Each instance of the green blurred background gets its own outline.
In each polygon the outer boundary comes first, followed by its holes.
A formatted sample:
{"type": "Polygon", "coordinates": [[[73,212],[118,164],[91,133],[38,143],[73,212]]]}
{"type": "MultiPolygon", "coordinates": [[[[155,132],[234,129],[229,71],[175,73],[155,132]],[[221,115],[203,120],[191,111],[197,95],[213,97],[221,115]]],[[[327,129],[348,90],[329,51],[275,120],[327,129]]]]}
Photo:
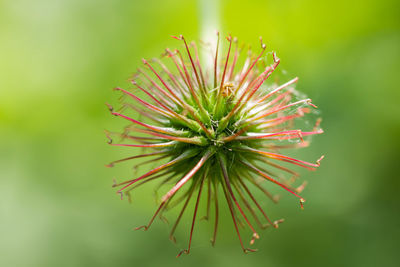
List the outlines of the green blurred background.
{"type": "Polygon", "coordinates": [[[400,229],[399,196],[400,177],[398,172],[400,127],[399,83],[400,63],[400,1],[343,1],[260,1],[221,1],[212,12],[196,1],[178,0],[151,1],[53,0],[2,0],[0,7],[0,266],[296,266],[398,266],[400,229]],[[258,37],[262,35],[270,50],[277,51],[282,61],[280,66],[293,76],[301,77],[297,88],[308,95],[320,107],[325,134],[314,138],[312,146],[299,153],[301,158],[312,160],[325,153],[327,157],[317,172],[302,175],[310,182],[304,193],[307,202],[305,211],[299,210],[297,201],[284,193],[281,205],[273,206],[265,202],[275,215],[284,217],[286,221],[278,230],[266,229],[257,243],[260,252],[247,255],[242,253],[230,219],[223,220],[215,249],[209,245],[212,227],[204,222],[197,223],[191,255],[175,259],[175,255],[186,245],[190,224],[188,219],[177,232],[179,242],[176,246],[167,239],[169,226],[157,221],[149,232],[135,231],[131,228],[147,222],[156,207],[151,186],[137,192],[132,203],[121,201],[110,186],[114,177],[131,177],[130,166],[108,169],[103,165],[124,155],[127,151],[107,146],[103,129],[118,129],[120,122],[109,114],[104,103],[116,103],[119,95],[110,89],[117,86],[126,86],[129,77],[141,63],[140,59],[160,55],[165,47],[175,47],[180,44],[169,36],[182,33],[190,40],[199,40],[205,15],[217,14],[222,34],[231,33],[243,41],[257,45],[258,37]]]}

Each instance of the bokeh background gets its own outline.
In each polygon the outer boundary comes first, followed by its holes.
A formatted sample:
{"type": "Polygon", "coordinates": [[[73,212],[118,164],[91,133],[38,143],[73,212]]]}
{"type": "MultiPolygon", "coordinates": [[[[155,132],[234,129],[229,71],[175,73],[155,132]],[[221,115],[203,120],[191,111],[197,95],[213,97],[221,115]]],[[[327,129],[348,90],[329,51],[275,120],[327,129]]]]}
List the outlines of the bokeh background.
{"type": "Polygon", "coordinates": [[[387,0],[323,1],[260,1],[223,0],[213,4],[209,1],[165,0],[161,1],[45,0],[1,0],[0,5],[0,266],[398,266],[400,216],[399,173],[400,103],[399,77],[400,69],[400,2],[387,0]],[[301,158],[313,160],[322,153],[327,156],[317,173],[303,173],[309,184],[303,195],[308,200],[304,211],[299,210],[297,201],[285,194],[279,206],[264,203],[276,215],[287,219],[278,230],[266,229],[257,243],[258,253],[246,255],[242,253],[230,219],[223,220],[215,249],[210,246],[211,227],[204,222],[198,223],[191,255],[175,259],[175,255],[186,245],[190,224],[188,219],[177,232],[179,243],[175,245],[168,241],[168,226],[157,220],[149,232],[133,231],[133,227],[146,223],[156,207],[151,186],[136,192],[132,204],[120,200],[111,187],[112,177],[130,177],[131,166],[109,169],[103,166],[127,152],[107,146],[103,129],[117,129],[120,122],[109,114],[104,103],[116,103],[119,95],[110,89],[117,86],[125,86],[129,77],[141,63],[140,59],[160,55],[165,47],[175,47],[180,44],[169,36],[182,33],[190,40],[199,40],[205,24],[213,19],[219,23],[219,30],[224,34],[231,33],[243,41],[256,45],[261,34],[270,51],[277,51],[282,61],[280,67],[300,79],[297,88],[311,97],[321,110],[325,134],[314,138],[312,146],[300,152],[301,158]]]}

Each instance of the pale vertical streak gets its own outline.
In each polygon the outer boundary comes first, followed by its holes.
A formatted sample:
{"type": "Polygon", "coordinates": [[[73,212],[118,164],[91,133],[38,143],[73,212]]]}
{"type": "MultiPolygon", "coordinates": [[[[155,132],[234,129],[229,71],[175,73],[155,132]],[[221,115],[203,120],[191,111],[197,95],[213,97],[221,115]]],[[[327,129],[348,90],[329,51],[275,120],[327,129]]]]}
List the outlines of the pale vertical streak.
{"type": "MultiPolygon", "coordinates": [[[[204,43],[209,44],[214,55],[217,42],[216,32],[220,30],[219,18],[220,14],[220,0],[198,0],[198,5],[200,24],[200,38],[204,43]]],[[[209,53],[201,53],[201,57],[202,63],[206,70],[211,70],[213,67],[213,59],[209,53]]]]}

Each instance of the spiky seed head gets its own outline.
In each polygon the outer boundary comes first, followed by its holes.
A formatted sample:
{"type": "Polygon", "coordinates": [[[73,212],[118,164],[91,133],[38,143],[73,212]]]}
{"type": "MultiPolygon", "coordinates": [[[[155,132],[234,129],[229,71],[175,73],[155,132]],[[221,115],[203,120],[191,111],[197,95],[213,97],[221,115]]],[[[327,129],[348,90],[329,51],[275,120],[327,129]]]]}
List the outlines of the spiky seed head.
{"type": "Polygon", "coordinates": [[[131,148],[142,148],[149,151],[116,161],[106,165],[110,167],[116,163],[141,158],[152,157],[152,159],[139,164],[161,161],[160,165],[132,179],[112,184],[120,189],[116,193],[129,195],[132,190],[150,181],[160,181],[159,186],[172,182],[170,189],[160,200],[160,205],[148,224],[137,228],[147,230],[158,215],[163,220],[163,212],[183,201],[179,215],[171,230],[170,239],[175,241],[174,233],[190,200],[195,201],[188,247],[177,255],[190,252],[193,231],[201,197],[206,199],[206,218],[210,217],[213,209],[214,227],[211,241],[214,246],[216,238],[219,212],[219,199],[218,192],[222,192],[222,196],[226,200],[242,250],[247,253],[256,250],[246,248],[239,231],[238,224],[242,224],[242,219],[252,232],[251,245],[260,237],[253,225],[254,221],[261,229],[270,226],[277,228],[283,219],[273,221],[268,217],[261,204],[250,191],[249,185],[259,189],[275,203],[278,199],[261,184],[260,180],[266,180],[289,192],[300,200],[301,209],[305,200],[299,194],[304,188],[305,182],[296,188],[291,185],[299,174],[286,165],[290,164],[312,170],[319,166],[321,158],[314,163],[293,158],[280,153],[281,149],[305,147],[310,143],[303,138],[324,132],[319,128],[320,120],[315,124],[314,129],[307,131],[293,128],[295,120],[306,115],[315,106],[310,99],[295,100],[293,86],[299,79],[295,78],[281,85],[274,84],[266,85],[265,81],[271,76],[280,63],[280,59],[273,52],[273,61],[269,65],[265,58],[266,45],[261,41],[261,51],[253,56],[251,50],[246,54],[238,45],[237,38],[227,37],[227,48],[224,58],[219,55],[219,33],[218,44],[212,55],[214,64],[210,69],[202,67],[197,46],[193,41],[190,46],[182,35],[173,38],[182,41],[184,51],[167,49],[163,58],[150,61],[143,59],[144,68],[140,68],[131,81],[134,88],[130,90],[115,88],[136,104],[125,101],[123,105],[124,110],[130,110],[140,116],[128,116],[109,107],[112,114],[130,122],[121,134],[107,133],[110,145],[131,148]],[[274,169],[287,173],[293,177],[287,180],[281,175],[274,174],[274,169]],[[125,143],[113,143],[110,135],[119,135],[125,143]],[[259,212],[263,219],[258,218],[259,212]]]}

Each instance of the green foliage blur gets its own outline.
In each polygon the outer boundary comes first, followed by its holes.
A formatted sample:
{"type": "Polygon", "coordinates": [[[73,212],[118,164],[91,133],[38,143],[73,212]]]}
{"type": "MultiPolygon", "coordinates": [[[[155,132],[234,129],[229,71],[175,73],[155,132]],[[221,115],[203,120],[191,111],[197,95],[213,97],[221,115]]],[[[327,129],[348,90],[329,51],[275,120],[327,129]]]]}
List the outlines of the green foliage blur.
{"type": "Polygon", "coordinates": [[[178,245],[168,241],[169,226],[157,220],[148,232],[131,230],[148,221],[156,208],[152,187],[148,186],[134,194],[132,204],[120,200],[111,186],[113,178],[129,178],[132,174],[131,164],[109,170],[104,164],[134,152],[107,146],[103,129],[118,129],[123,123],[109,114],[104,103],[118,103],[119,94],[112,91],[112,87],[128,85],[127,80],[141,63],[141,59],[160,55],[165,47],[177,47],[181,44],[169,36],[183,33],[188,40],[199,40],[204,12],[199,1],[175,0],[154,1],[56,0],[2,0],[0,4],[0,266],[266,266],[398,266],[400,231],[399,195],[400,181],[399,171],[400,105],[399,75],[400,71],[400,2],[387,0],[324,1],[310,0],[302,1],[222,0],[217,10],[222,35],[231,33],[242,41],[257,46],[259,35],[263,36],[269,51],[277,51],[283,69],[292,77],[300,77],[297,88],[308,95],[320,108],[325,134],[315,137],[311,146],[299,152],[299,158],[313,161],[323,154],[327,156],[317,172],[302,174],[310,182],[303,195],[307,200],[304,211],[300,210],[297,200],[282,192],[282,202],[276,206],[265,200],[265,207],[278,218],[284,217],[285,221],[279,228],[260,231],[261,239],[256,242],[257,253],[246,255],[242,253],[227,212],[222,220],[215,249],[210,246],[212,226],[203,221],[197,223],[191,254],[176,259],[175,255],[186,246],[191,221],[187,218],[177,232],[178,245]]]}

